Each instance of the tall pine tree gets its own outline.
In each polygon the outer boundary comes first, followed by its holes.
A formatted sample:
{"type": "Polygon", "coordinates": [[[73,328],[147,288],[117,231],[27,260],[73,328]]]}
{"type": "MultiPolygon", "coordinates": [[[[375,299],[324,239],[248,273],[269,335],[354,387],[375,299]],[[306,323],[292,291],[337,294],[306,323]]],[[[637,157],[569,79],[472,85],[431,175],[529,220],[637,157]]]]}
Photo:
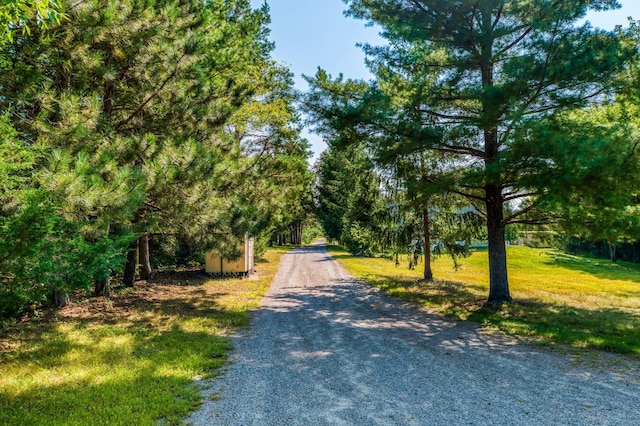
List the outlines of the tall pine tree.
{"type": "MultiPolygon", "coordinates": [[[[379,25],[389,44],[379,47],[364,45],[369,65],[375,76],[377,87],[392,100],[397,112],[393,116],[401,123],[392,129],[406,134],[415,144],[457,160],[449,163],[456,178],[455,192],[465,196],[485,217],[489,245],[490,303],[512,300],[508,284],[505,242],[505,226],[525,220],[524,216],[540,206],[554,187],[536,171],[525,165],[533,159],[519,155],[524,145],[537,143],[522,132],[532,117],[539,118],[602,99],[611,87],[612,79],[637,53],[633,43],[625,43],[621,34],[595,30],[587,23],[579,24],[589,10],[606,10],[618,6],[614,0],[534,0],[528,1],[482,0],[472,2],[435,0],[351,0],[348,15],[379,25]]],[[[358,105],[358,96],[345,102],[334,92],[320,103],[326,117],[340,115],[357,123],[356,129],[372,129],[376,132],[385,132],[384,128],[368,125],[380,122],[378,112],[358,105]]]]}

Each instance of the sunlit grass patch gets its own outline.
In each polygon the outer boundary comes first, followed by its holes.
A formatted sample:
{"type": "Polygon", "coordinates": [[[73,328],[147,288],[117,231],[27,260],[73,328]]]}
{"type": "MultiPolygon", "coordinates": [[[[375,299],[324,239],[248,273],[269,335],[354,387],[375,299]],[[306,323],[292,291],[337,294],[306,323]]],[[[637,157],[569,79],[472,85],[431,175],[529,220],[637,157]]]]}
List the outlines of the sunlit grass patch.
{"type": "Polygon", "coordinates": [[[420,282],[421,270],[408,270],[406,265],[395,266],[394,262],[379,258],[361,258],[349,256],[343,249],[332,245],[329,250],[350,273],[389,293],[431,308],[441,313],[458,319],[475,321],[511,334],[532,338],[544,344],[561,343],[576,347],[593,348],[629,354],[640,358],[640,265],[623,262],[614,264],[605,260],[566,255],[558,251],[523,247],[508,247],[508,269],[511,292],[516,302],[503,305],[497,309],[488,309],[483,306],[489,290],[487,250],[475,251],[472,256],[461,261],[461,267],[455,270],[447,258],[438,259],[433,265],[435,283],[420,282]]]}
{"type": "Polygon", "coordinates": [[[140,284],[138,289],[115,295],[112,301],[84,300],[70,309],[61,311],[57,321],[51,321],[45,324],[27,323],[14,328],[0,342],[0,425],[138,425],[177,424],[201,404],[202,397],[196,380],[216,374],[216,370],[226,363],[227,353],[231,346],[228,335],[238,327],[248,325],[250,310],[259,304],[260,299],[271,283],[281,256],[288,250],[278,249],[267,252],[266,261],[257,265],[259,276],[248,279],[232,279],[214,280],[202,275],[187,283],[181,279],[149,285],[140,284]]]}

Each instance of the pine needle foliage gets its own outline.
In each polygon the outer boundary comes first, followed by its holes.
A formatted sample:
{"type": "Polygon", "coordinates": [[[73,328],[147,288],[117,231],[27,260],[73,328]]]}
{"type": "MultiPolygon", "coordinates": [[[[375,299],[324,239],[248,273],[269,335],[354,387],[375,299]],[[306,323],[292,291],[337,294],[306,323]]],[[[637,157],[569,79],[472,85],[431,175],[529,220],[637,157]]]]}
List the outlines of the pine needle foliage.
{"type": "MultiPolygon", "coordinates": [[[[180,240],[201,250],[232,247],[248,233],[256,235],[286,220],[278,217],[283,210],[300,211],[299,200],[311,180],[306,166],[307,142],[301,138],[290,71],[271,60],[272,44],[267,40],[268,6],[253,11],[248,0],[214,0],[205,2],[193,0],[90,0],[81,2],[61,1],[59,10],[66,18],[53,28],[33,27],[31,31],[15,34],[14,42],[1,45],[0,109],[7,112],[5,121],[12,130],[11,142],[39,155],[19,160],[19,169],[0,168],[1,186],[22,179],[25,187],[41,189],[51,200],[56,217],[72,225],[71,235],[96,244],[106,238],[119,248],[120,267],[93,268],[96,283],[123,272],[122,259],[125,255],[124,285],[134,285],[138,260],[134,250],[154,237],[180,240]],[[132,245],[122,249],[120,242],[128,239],[132,245]]],[[[18,210],[27,204],[19,200],[14,202],[18,210]]]]}
{"type": "MultiPolygon", "coordinates": [[[[554,164],[554,152],[536,151],[535,145],[543,141],[529,136],[531,122],[612,99],[616,83],[616,77],[638,58],[638,51],[632,30],[602,31],[580,22],[590,10],[610,10],[620,6],[615,0],[535,0],[517,1],[495,0],[464,1],[424,0],[347,0],[347,15],[380,26],[388,44],[381,46],[362,45],[375,80],[370,83],[345,81],[340,77],[333,79],[321,70],[311,81],[310,108],[321,122],[322,129],[338,133],[347,141],[362,138],[371,140],[377,151],[387,151],[392,157],[418,150],[432,152],[444,158],[455,179],[449,190],[466,197],[485,218],[489,252],[491,281],[488,303],[510,301],[504,231],[509,224],[538,223],[541,216],[532,216],[554,193],[557,186],[535,168],[536,164],[554,164]],[[535,158],[520,153],[537,152],[535,158]]],[[[590,181],[582,181],[578,187],[587,192],[590,181]]]]}

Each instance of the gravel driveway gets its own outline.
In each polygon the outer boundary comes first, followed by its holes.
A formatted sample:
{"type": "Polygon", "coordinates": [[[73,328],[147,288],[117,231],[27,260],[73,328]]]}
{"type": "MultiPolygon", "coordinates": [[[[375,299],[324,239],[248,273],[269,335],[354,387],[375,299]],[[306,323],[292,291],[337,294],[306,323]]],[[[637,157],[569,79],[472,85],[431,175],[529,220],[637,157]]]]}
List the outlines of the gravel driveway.
{"type": "Polygon", "coordinates": [[[195,425],[601,425],[640,425],[640,363],[601,353],[589,353],[587,359],[532,347],[481,332],[476,325],[445,320],[434,314],[398,300],[360,283],[343,270],[321,245],[293,250],[284,256],[273,285],[252,319],[253,327],[235,338],[231,364],[221,378],[210,381],[205,404],[188,421],[195,425]]]}

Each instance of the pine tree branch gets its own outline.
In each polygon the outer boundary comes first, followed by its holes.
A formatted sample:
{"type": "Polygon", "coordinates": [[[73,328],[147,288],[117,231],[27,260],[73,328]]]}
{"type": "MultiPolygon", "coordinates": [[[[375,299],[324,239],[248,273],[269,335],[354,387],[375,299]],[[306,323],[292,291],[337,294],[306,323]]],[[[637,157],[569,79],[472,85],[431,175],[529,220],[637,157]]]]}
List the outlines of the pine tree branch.
{"type": "Polygon", "coordinates": [[[549,218],[529,219],[512,220],[508,224],[512,225],[516,224],[527,225],[533,225],[531,226],[540,225],[547,225],[554,224],[558,223],[558,217],[547,217],[549,218]]]}
{"type": "Polygon", "coordinates": [[[482,210],[478,204],[472,200],[469,199],[468,201],[477,212],[481,214],[480,215],[486,218],[487,216],[487,214],[485,210],[482,210]]]}
{"type": "Polygon", "coordinates": [[[532,204],[523,209],[519,211],[515,212],[503,219],[502,223],[505,225],[512,223],[514,223],[513,220],[514,219],[527,213],[531,211],[536,208],[539,204],[539,202],[533,202],[532,204]]]}
{"type": "Polygon", "coordinates": [[[528,35],[533,31],[533,28],[529,26],[528,29],[526,26],[522,26],[514,30],[514,32],[521,29],[527,28],[521,35],[509,44],[499,51],[497,55],[500,56],[503,54],[507,52],[517,45],[528,35]]]}
{"type": "MultiPolygon", "coordinates": [[[[533,27],[529,25],[523,25],[516,28],[512,31],[514,32],[518,31],[522,29],[527,28],[518,38],[511,43],[504,47],[497,55],[501,55],[505,53],[510,50],[521,42],[528,35],[533,31],[533,27]]],[[[561,0],[557,0],[552,6],[552,10],[556,8],[560,4],[561,0]]],[[[499,19],[498,17],[494,23],[494,28],[499,19]]],[[[498,14],[498,16],[501,14],[501,10],[498,14]]],[[[557,27],[557,21],[556,23],[556,29],[557,27]]]]}
{"type": "Polygon", "coordinates": [[[446,145],[435,149],[441,152],[445,152],[457,154],[463,154],[470,155],[476,157],[482,158],[482,159],[486,158],[486,154],[484,151],[473,148],[467,147],[458,146],[450,145],[446,145]]]}
{"type": "Polygon", "coordinates": [[[507,202],[523,198],[532,197],[540,195],[539,193],[521,193],[519,194],[515,193],[504,197],[504,201],[507,202]]]}
{"type": "Polygon", "coordinates": [[[492,24],[492,29],[495,29],[501,19],[503,10],[504,10],[504,5],[501,5],[498,10],[496,14],[496,18],[495,18],[493,23],[492,24]]]}
{"type": "Polygon", "coordinates": [[[433,110],[425,109],[419,109],[420,112],[425,113],[434,117],[449,120],[453,120],[457,121],[464,122],[471,120],[473,120],[475,117],[470,116],[454,115],[445,114],[437,112],[433,110]]]}
{"type": "Polygon", "coordinates": [[[166,85],[177,75],[179,68],[180,62],[188,55],[184,51],[178,60],[172,72],[167,76],[153,93],[141,104],[138,107],[135,111],[126,118],[118,123],[115,127],[116,132],[121,130],[122,126],[127,124],[143,111],[146,106],[150,102],[159,95],[166,85]]]}
{"type": "Polygon", "coordinates": [[[484,197],[473,194],[466,193],[462,191],[458,190],[452,190],[453,193],[460,195],[471,200],[471,199],[479,201],[484,202],[486,201],[486,197],[484,197]]]}

